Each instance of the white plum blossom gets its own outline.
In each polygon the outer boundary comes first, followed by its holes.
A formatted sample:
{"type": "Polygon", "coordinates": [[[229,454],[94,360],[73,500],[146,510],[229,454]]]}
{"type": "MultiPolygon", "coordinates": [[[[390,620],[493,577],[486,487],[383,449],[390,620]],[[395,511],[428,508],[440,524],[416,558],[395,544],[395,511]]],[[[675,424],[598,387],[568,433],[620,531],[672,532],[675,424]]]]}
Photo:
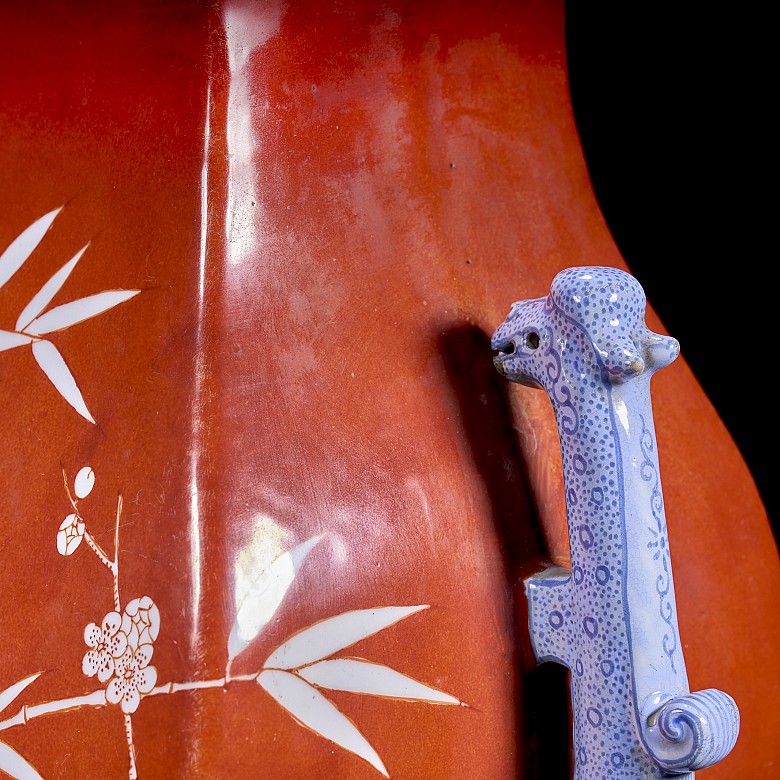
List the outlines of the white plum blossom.
{"type": "Polygon", "coordinates": [[[90,677],[97,675],[100,682],[106,682],[114,674],[117,662],[123,655],[127,648],[127,635],[120,630],[121,622],[121,616],[116,612],[110,612],[104,617],[100,628],[95,623],[91,623],[85,628],[84,635],[85,642],[91,649],[84,655],[82,666],[83,673],[90,677]]]}
{"type": "Polygon", "coordinates": [[[134,650],[144,645],[152,645],[158,636],[160,625],[160,617],[159,610],[149,595],[131,600],[126,606],[122,618],[122,630],[127,636],[129,644],[134,650]]]}
{"type": "Polygon", "coordinates": [[[119,621],[119,633],[126,639],[121,657],[114,659],[113,676],[106,689],[106,700],[113,704],[119,704],[124,714],[132,714],[137,710],[142,696],[148,694],[155,686],[157,679],[157,669],[149,664],[153,654],[153,644],[159,634],[160,622],[160,613],[150,596],[144,596],[132,600],[127,604],[120,620],[118,613],[114,613],[119,621]]]}
{"type": "Polygon", "coordinates": [[[128,645],[121,658],[116,661],[114,672],[115,676],[110,682],[106,690],[106,700],[113,704],[119,704],[124,714],[133,714],[139,706],[142,694],[148,694],[155,686],[157,679],[157,669],[153,666],[149,665],[153,652],[152,644],[144,644],[135,649],[128,645]]]}
{"type": "Polygon", "coordinates": [[[149,664],[153,654],[153,644],[159,633],[160,623],[159,609],[148,595],[129,601],[121,617],[117,611],[110,612],[104,618],[100,627],[91,622],[85,629],[85,642],[91,648],[84,657],[82,667],[87,676],[97,676],[101,682],[108,682],[105,695],[108,703],[119,704],[124,714],[132,714],[138,708],[141,698],[153,689],[157,680],[157,669],[149,664]]]}

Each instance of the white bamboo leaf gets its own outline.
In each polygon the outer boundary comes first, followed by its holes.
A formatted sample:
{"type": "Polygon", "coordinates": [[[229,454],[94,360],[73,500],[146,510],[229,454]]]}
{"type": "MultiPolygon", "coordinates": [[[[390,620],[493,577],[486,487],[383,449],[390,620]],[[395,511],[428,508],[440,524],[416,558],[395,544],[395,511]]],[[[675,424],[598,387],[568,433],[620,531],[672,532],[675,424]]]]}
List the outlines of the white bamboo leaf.
{"type": "Polygon", "coordinates": [[[372,635],[421,610],[427,609],[429,605],[406,606],[395,606],[351,611],[321,621],[295,634],[276,649],[263,665],[267,668],[294,669],[321,660],[367,637],[372,635]]]}
{"type": "Polygon", "coordinates": [[[322,535],[316,535],[276,558],[270,565],[258,571],[249,583],[244,583],[245,592],[241,601],[228,641],[228,656],[231,660],[241,653],[259,634],[277,611],[308,554],[322,540],[322,535]]]}
{"type": "Polygon", "coordinates": [[[297,673],[305,680],[321,688],[385,697],[454,705],[461,704],[457,698],[428,686],[389,667],[363,660],[346,658],[321,661],[301,669],[297,673]]]}
{"type": "Polygon", "coordinates": [[[390,776],[377,753],[349,719],[345,716],[326,698],[314,688],[293,673],[277,670],[265,670],[257,677],[257,682],[285,709],[299,722],[319,735],[331,741],[365,760],[386,777],[390,776]]]}
{"type": "Polygon", "coordinates": [[[17,780],[42,780],[40,774],[18,753],[5,743],[0,742],[0,771],[4,772],[17,780]]]}
{"type": "Polygon", "coordinates": [[[23,334],[8,331],[0,330],[0,352],[24,345],[29,344],[33,341],[33,337],[23,334]]]}
{"type": "Polygon", "coordinates": [[[100,293],[89,296],[57,306],[33,320],[26,328],[26,332],[35,335],[41,335],[64,329],[98,315],[129,299],[138,294],[141,290],[114,290],[100,293]]]}
{"type": "Polygon", "coordinates": [[[7,248],[0,256],[0,288],[6,283],[26,261],[40,242],[56,217],[60,213],[62,206],[46,214],[21,233],[7,248]]]}
{"type": "Polygon", "coordinates": [[[40,672],[27,677],[20,681],[10,686],[0,694],[0,712],[4,711],[17,697],[25,689],[40,676],[40,672]]]}
{"type": "Polygon", "coordinates": [[[22,331],[37,317],[38,317],[60,289],[89,245],[89,243],[77,252],[75,256],[54,274],[43,286],[30,301],[20,314],[15,327],[16,331],[22,331]]]}
{"type": "Polygon", "coordinates": [[[33,355],[41,368],[64,399],[70,403],[77,412],[94,424],[95,421],[89,412],[79,389],[61,354],[51,342],[41,340],[33,343],[32,348],[33,355]]]}

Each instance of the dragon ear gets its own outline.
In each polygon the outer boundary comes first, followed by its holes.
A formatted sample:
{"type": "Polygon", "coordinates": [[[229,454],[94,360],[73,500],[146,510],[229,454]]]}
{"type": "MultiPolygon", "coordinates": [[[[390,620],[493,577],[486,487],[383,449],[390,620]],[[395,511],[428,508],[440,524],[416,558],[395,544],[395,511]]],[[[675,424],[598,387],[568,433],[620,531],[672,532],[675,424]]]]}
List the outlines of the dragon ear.
{"type": "Polygon", "coordinates": [[[679,356],[680,350],[679,342],[674,338],[657,334],[646,328],[639,338],[643,351],[645,361],[649,369],[654,371],[662,368],[670,364],[679,356]]]}
{"type": "Polygon", "coordinates": [[[600,355],[603,365],[608,377],[613,381],[621,381],[645,371],[653,372],[668,365],[676,359],[680,350],[677,339],[657,334],[646,328],[632,337],[626,334],[614,335],[607,339],[593,342],[600,355]]]}
{"type": "Polygon", "coordinates": [[[645,360],[634,342],[627,334],[616,334],[607,339],[594,341],[594,345],[601,357],[601,360],[608,377],[612,381],[622,381],[632,376],[640,374],[645,370],[645,360]]]}

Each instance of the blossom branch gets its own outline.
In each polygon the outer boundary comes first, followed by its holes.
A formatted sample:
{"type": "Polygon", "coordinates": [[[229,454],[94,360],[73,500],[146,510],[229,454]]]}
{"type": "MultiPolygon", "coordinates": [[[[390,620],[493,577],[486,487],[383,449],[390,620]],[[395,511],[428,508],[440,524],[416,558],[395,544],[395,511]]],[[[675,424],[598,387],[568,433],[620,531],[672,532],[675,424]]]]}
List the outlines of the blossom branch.
{"type": "MultiPolygon", "coordinates": [[[[77,530],[78,538],[69,550],[67,537],[63,543],[64,547],[63,554],[69,554],[78,546],[78,542],[82,537],[99,560],[112,573],[114,607],[117,612],[121,611],[121,603],[119,593],[118,573],[119,569],[119,530],[124,497],[120,494],[118,498],[114,538],[114,554],[112,560],[101,546],[86,528],[86,522],[79,510],[78,503],[69,486],[66,472],[63,467],[62,471],[65,490],[74,514],[70,516],[71,520],[78,524],[77,530]]],[[[94,482],[94,475],[90,467],[85,467],[77,474],[75,489],[77,496],[82,497],[90,493],[94,482]],[[83,478],[82,485],[78,482],[83,478]]]]}
{"type": "MultiPolygon", "coordinates": [[[[30,720],[46,715],[74,710],[84,707],[102,707],[108,705],[105,689],[99,689],[81,696],[71,697],[33,705],[25,705],[12,717],[0,722],[0,731],[26,724],[30,720]]],[[[215,688],[225,688],[229,683],[238,682],[255,681],[259,673],[253,673],[231,677],[228,681],[224,677],[200,681],[170,682],[157,686],[145,696],[166,695],[186,691],[215,688]]]]}
{"type": "Polygon", "coordinates": [[[85,695],[52,701],[34,705],[24,705],[17,714],[12,717],[0,722],[0,731],[24,724],[33,719],[51,713],[74,710],[87,706],[94,706],[99,707],[107,704],[104,688],[85,695]]]}
{"type": "Polygon", "coordinates": [[[130,713],[124,713],[124,721],[129,757],[129,780],[137,780],[138,775],[137,770],[135,754],[135,749],[133,739],[132,721],[130,713]]]}
{"type": "MultiPolygon", "coordinates": [[[[98,558],[112,573],[116,578],[115,563],[110,560],[105,552],[88,531],[84,531],[84,539],[89,547],[95,553],[98,558]]],[[[115,603],[116,610],[119,611],[119,606],[115,603]]],[[[83,518],[78,517],[83,523],[83,518]]]]}
{"type": "Polygon", "coordinates": [[[258,673],[247,674],[201,681],[192,681],[180,683],[171,682],[157,686],[148,693],[147,696],[166,694],[183,691],[212,688],[221,688],[234,681],[253,681],[257,679],[258,673]]]}
{"type": "Polygon", "coordinates": [[[112,568],[112,572],[114,584],[114,602],[116,611],[119,612],[121,608],[119,592],[119,583],[118,579],[119,575],[119,531],[121,515],[123,503],[123,498],[121,493],[118,498],[115,529],[114,546],[114,558],[112,568]]]}
{"type": "Polygon", "coordinates": [[[76,502],[71,493],[70,488],[68,482],[67,474],[63,466],[62,473],[64,486],[70,503],[73,509],[77,516],[79,516],[78,507],[76,502]]]}

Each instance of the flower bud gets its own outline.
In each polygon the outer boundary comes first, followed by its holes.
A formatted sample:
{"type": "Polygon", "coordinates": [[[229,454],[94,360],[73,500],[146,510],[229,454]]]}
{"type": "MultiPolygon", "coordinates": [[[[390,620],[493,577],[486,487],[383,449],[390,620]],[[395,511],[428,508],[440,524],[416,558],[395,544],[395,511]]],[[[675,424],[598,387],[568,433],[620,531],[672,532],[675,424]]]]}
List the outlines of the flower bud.
{"type": "Polygon", "coordinates": [[[80,544],[83,538],[85,530],[85,524],[76,514],[71,513],[64,519],[59,528],[56,539],[58,552],[64,556],[68,556],[74,553],[80,544]]]}
{"type": "Polygon", "coordinates": [[[95,475],[91,467],[85,466],[79,470],[75,478],[74,489],[76,496],[80,499],[84,498],[89,495],[93,488],[95,480],[95,475]]]}

